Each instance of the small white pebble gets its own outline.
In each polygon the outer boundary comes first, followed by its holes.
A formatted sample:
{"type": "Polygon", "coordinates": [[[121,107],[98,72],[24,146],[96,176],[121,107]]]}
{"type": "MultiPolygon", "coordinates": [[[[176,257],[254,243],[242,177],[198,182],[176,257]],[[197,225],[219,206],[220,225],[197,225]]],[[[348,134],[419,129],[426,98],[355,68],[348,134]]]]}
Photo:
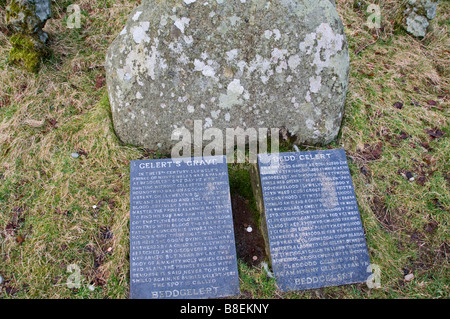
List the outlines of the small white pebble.
{"type": "Polygon", "coordinates": [[[409,282],[410,281],[414,279],[414,274],[410,273],[412,274],[409,274],[404,277],[405,281],[409,282]]]}
{"type": "Polygon", "coordinates": [[[94,291],[95,290],[95,286],[91,285],[89,285],[88,288],[90,291],[94,291]]]}
{"type": "Polygon", "coordinates": [[[97,206],[95,205],[92,206],[93,209],[97,209],[97,206]]]}
{"type": "Polygon", "coordinates": [[[75,152],[73,153],[71,153],[72,158],[78,158],[79,156],[79,154],[75,152]]]}
{"type": "Polygon", "coordinates": [[[3,282],[3,278],[4,277],[0,276],[0,286],[3,282]]]}
{"type": "Polygon", "coordinates": [[[250,233],[251,231],[252,233],[252,229],[253,230],[251,226],[248,226],[246,229],[246,231],[250,233]]]}

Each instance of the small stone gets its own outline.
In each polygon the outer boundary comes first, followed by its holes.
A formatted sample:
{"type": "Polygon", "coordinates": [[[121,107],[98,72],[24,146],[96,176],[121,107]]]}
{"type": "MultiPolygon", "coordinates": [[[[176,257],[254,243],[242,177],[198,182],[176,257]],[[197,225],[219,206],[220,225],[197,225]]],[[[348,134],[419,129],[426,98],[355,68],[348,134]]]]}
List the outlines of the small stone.
{"type": "Polygon", "coordinates": [[[95,286],[91,285],[89,285],[88,288],[90,291],[94,291],[95,290],[95,286]]]}
{"type": "Polygon", "coordinates": [[[257,256],[253,256],[252,260],[253,258],[253,261],[255,261],[259,258],[257,256]]]}
{"type": "Polygon", "coordinates": [[[414,177],[412,173],[410,172],[406,172],[406,178],[410,181],[414,181],[414,177]]]}
{"type": "Polygon", "coordinates": [[[404,278],[406,282],[409,282],[413,280],[414,279],[414,275],[411,273],[407,275],[404,277],[404,278]]]}
{"type": "Polygon", "coordinates": [[[78,158],[79,156],[79,154],[75,152],[73,153],[71,153],[72,158],[78,158]]]}
{"type": "Polygon", "coordinates": [[[253,230],[251,226],[248,226],[246,229],[246,231],[250,233],[251,231],[252,233],[252,229],[253,230]]]}
{"type": "Polygon", "coordinates": [[[97,205],[93,205],[92,207],[93,209],[97,209],[97,205]]]}
{"type": "Polygon", "coordinates": [[[3,278],[0,274],[0,286],[3,282],[3,278]]]}

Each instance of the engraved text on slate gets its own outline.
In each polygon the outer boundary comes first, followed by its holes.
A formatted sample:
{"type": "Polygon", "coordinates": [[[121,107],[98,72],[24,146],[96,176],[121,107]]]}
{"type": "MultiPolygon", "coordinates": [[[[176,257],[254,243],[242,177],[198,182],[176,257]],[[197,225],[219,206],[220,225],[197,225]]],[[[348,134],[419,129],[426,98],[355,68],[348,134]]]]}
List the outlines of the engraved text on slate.
{"type": "Polygon", "coordinates": [[[340,285],[365,281],[371,273],[365,272],[370,262],[352,182],[344,150],[328,150],[322,151],[272,154],[271,161],[264,155],[259,155],[259,166],[272,263],[280,288],[285,291],[340,285]]]}
{"type": "Polygon", "coordinates": [[[216,156],[181,161],[168,159],[161,160],[131,161],[131,218],[130,263],[131,298],[205,298],[235,295],[239,293],[239,287],[228,178],[227,165],[224,158],[216,156]]]}

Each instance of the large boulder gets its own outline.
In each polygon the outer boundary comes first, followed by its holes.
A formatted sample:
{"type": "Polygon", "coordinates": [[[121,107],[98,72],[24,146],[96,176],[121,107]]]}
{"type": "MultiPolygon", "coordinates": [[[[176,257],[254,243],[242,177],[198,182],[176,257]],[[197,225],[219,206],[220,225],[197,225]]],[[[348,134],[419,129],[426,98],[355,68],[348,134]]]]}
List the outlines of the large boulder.
{"type": "Polygon", "coordinates": [[[186,128],[192,131],[195,120],[201,120],[204,128],[212,127],[222,129],[225,137],[225,128],[283,128],[297,137],[297,143],[317,144],[331,142],[339,132],[348,84],[349,66],[348,48],[343,26],[332,0],[275,0],[270,2],[261,0],[147,0],[132,12],[125,26],[108,50],[105,63],[108,89],[115,131],[123,142],[148,148],[169,151],[176,142],[171,140],[172,132],[178,128],[186,128]]]}

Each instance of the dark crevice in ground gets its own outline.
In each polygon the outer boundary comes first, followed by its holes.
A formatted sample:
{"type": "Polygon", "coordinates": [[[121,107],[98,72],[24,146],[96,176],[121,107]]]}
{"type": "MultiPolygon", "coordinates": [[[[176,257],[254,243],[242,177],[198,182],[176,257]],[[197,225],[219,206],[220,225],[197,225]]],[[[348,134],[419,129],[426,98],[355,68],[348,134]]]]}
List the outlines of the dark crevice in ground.
{"type": "Polygon", "coordinates": [[[248,200],[237,194],[232,194],[231,197],[236,248],[237,257],[250,266],[255,266],[266,260],[267,256],[265,250],[265,244],[264,239],[258,225],[256,224],[252,210],[248,206],[248,200]],[[248,230],[249,226],[253,229],[250,233],[248,230]]]}

